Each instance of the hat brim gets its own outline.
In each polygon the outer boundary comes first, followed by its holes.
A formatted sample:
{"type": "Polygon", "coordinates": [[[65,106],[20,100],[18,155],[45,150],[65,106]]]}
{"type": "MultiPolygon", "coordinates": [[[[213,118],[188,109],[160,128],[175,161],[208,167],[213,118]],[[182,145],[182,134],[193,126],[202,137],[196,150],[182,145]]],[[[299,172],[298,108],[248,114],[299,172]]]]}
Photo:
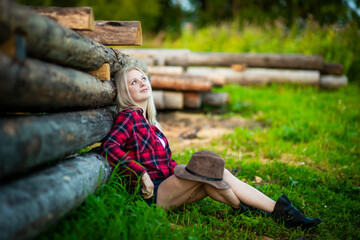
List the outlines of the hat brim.
{"type": "Polygon", "coordinates": [[[175,166],[174,172],[177,177],[188,180],[206,183],[211,185],[218,189],[230,189],[230,187],[224,180],[218,181],[207,180],[194,175],[193,175],[185,170],[186,165],[182,164],[180,164],[175,166]]]}

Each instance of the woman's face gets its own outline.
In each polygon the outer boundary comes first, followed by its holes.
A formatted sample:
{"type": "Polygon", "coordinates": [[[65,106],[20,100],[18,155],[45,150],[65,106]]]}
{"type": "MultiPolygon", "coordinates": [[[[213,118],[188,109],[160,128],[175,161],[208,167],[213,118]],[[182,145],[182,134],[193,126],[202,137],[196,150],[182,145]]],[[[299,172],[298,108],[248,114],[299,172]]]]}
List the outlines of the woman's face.
{"type": "Polygon", "coordinates": [[[133,70],[130,70],[127,74],[127,83],[129,91],[131,97],[136,103],[140,103],[144,102],[148,100],[152,93],[151,85],[146,76],[134,68],[133,70]]]}

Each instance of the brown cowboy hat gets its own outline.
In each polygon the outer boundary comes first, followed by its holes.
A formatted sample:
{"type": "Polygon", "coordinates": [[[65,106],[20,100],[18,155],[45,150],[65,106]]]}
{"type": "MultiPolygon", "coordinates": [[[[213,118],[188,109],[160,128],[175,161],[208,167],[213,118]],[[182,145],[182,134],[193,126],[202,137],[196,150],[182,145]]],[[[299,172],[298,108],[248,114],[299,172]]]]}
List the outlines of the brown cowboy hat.
{"type": "Polygon", "coordinates": [[[204,150],[205,151],[200,151],[193,154],[187,165],[181,164],[177,165],[174,171],[176,176],[183,179],[201,182],[209,184],[213,186],[218,189],[229,189],[230,187],[223,179],[224,168],[225,166],[225,161],[218,155],[210,151],[204,150]]]}

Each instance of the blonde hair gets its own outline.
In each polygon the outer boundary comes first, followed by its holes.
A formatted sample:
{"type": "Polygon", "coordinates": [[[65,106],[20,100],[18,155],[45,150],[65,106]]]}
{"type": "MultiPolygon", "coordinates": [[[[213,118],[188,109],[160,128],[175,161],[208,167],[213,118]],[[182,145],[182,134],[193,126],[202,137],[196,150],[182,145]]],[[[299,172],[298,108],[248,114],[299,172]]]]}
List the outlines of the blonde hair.
{"type": "MultiPolygon", "coordinates": [[[[127,77],[128,73],[132,70],[136,70],[143,74],[148,79],[146,75],[143,71],[136,67],[124,67],[119,71],[115,74],[114,78],[116,86],[117,92],[117,96],[116,100],[117,106],[117,111],[119,112],[126,109],[135,109],[140,108],[132,98],[131,98],[128,87],[128,81],[127,77]]],[[[156,117],[156,110],[154,100],[152,95],[151,95],[147,102],[146,116],[148,121],[150,125],[154,125],[159,128],[161,127],[159,123],[157,122],[156,117]]]]}

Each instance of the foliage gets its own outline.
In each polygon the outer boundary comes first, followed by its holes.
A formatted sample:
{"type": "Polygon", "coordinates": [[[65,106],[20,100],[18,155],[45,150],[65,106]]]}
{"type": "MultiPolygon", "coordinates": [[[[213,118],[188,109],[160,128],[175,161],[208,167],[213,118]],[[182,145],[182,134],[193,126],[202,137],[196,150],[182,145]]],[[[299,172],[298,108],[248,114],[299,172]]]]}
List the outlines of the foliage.
{"type": "MultiPolygon", "coordinates": [[[[197,25],[202,27],[207,25],[239,18],[240,22],[246,21],[262,25],[271,21],[282,19],[287,26],[291,26],[298,20],[304,21],[310,16],[321,24],[330,24],[339,23],[343,24],[353,20],[360,24],[360,17],[356,10],[349,7],[349,1],[337,0],[328,0],[325,5],[322,1],[277,0],[255,0],[251,1],[241,0],[190,0],[194,8],[192,13],[196,18],[197,25]]],[[[356,5],[356,1],[351,2],[356,5]]]]}
{"type": "MultiPolygon", "coordinates": [[[[108,184],[89,198],[78,208],[41,236],[40,239],[224,239],[261,239],[265,236],[280,239],[357,239],[360,234],[359,225],[360,206],[358,202],[360,195],[360,87],[352,84],[337,91],[324,91],[309,87],[273,84],[265,88],[228,85],[215,90],[221,92],[225,91],[230,93],[230,104],[226,107],[228,111],[224,116],[240,115],[255,124],[236,129],[233,133],[214,140],[211,144],[202,148],[215,151],[226,159],[226,166],[229,170],[242,168],[235,174],[238,178],[257,188],[275,200],[283,194],[287,194],[298,209],[310,216],[320,216],[324,221],[316,228],[304,231],[297,229],[287,229],[270,218],[264,218],[258,214],[238,214],[226,205],[206,198],[198,202],[181,207],[166,214],[161,208],[149,207],[138,196],[127,193],[121,183],[121,178],[115,174],[108,184]],[[255,181],[255,177],[263,178],[261,182],[255,181]]],[[[186,164],[194,152],[203,149],[194,149],[190,148],[173,154],[174,159],[178,162],[186,164]]]]}
{"type": "Polygon", "coordinates": [[[300,53],[309,55],[311,54],[324,56],[324,61],[340,63],[344,65],[344,73],[348,75],[350,81],[360,80],[360,45],[357,43],[360,38],[360,33],[356,24],[349,24],[343,27],[339,27],[335,25],[325,26],[321,26],[314,21],[308,20],[304,26],[295,23],[291,28],[286,27],[280,20],[274,25],[270,25],[261,26],[249,23],[242,26],[235,22],[231,23],[224,23],[220,25],[214,25],[198,29],[190,27],[184,29],[181,37],[175,40],[170,37],[165,40],[164,47],[179,48],[186,48],[195,51],[243,52],[274,53],[300,53]]]}

